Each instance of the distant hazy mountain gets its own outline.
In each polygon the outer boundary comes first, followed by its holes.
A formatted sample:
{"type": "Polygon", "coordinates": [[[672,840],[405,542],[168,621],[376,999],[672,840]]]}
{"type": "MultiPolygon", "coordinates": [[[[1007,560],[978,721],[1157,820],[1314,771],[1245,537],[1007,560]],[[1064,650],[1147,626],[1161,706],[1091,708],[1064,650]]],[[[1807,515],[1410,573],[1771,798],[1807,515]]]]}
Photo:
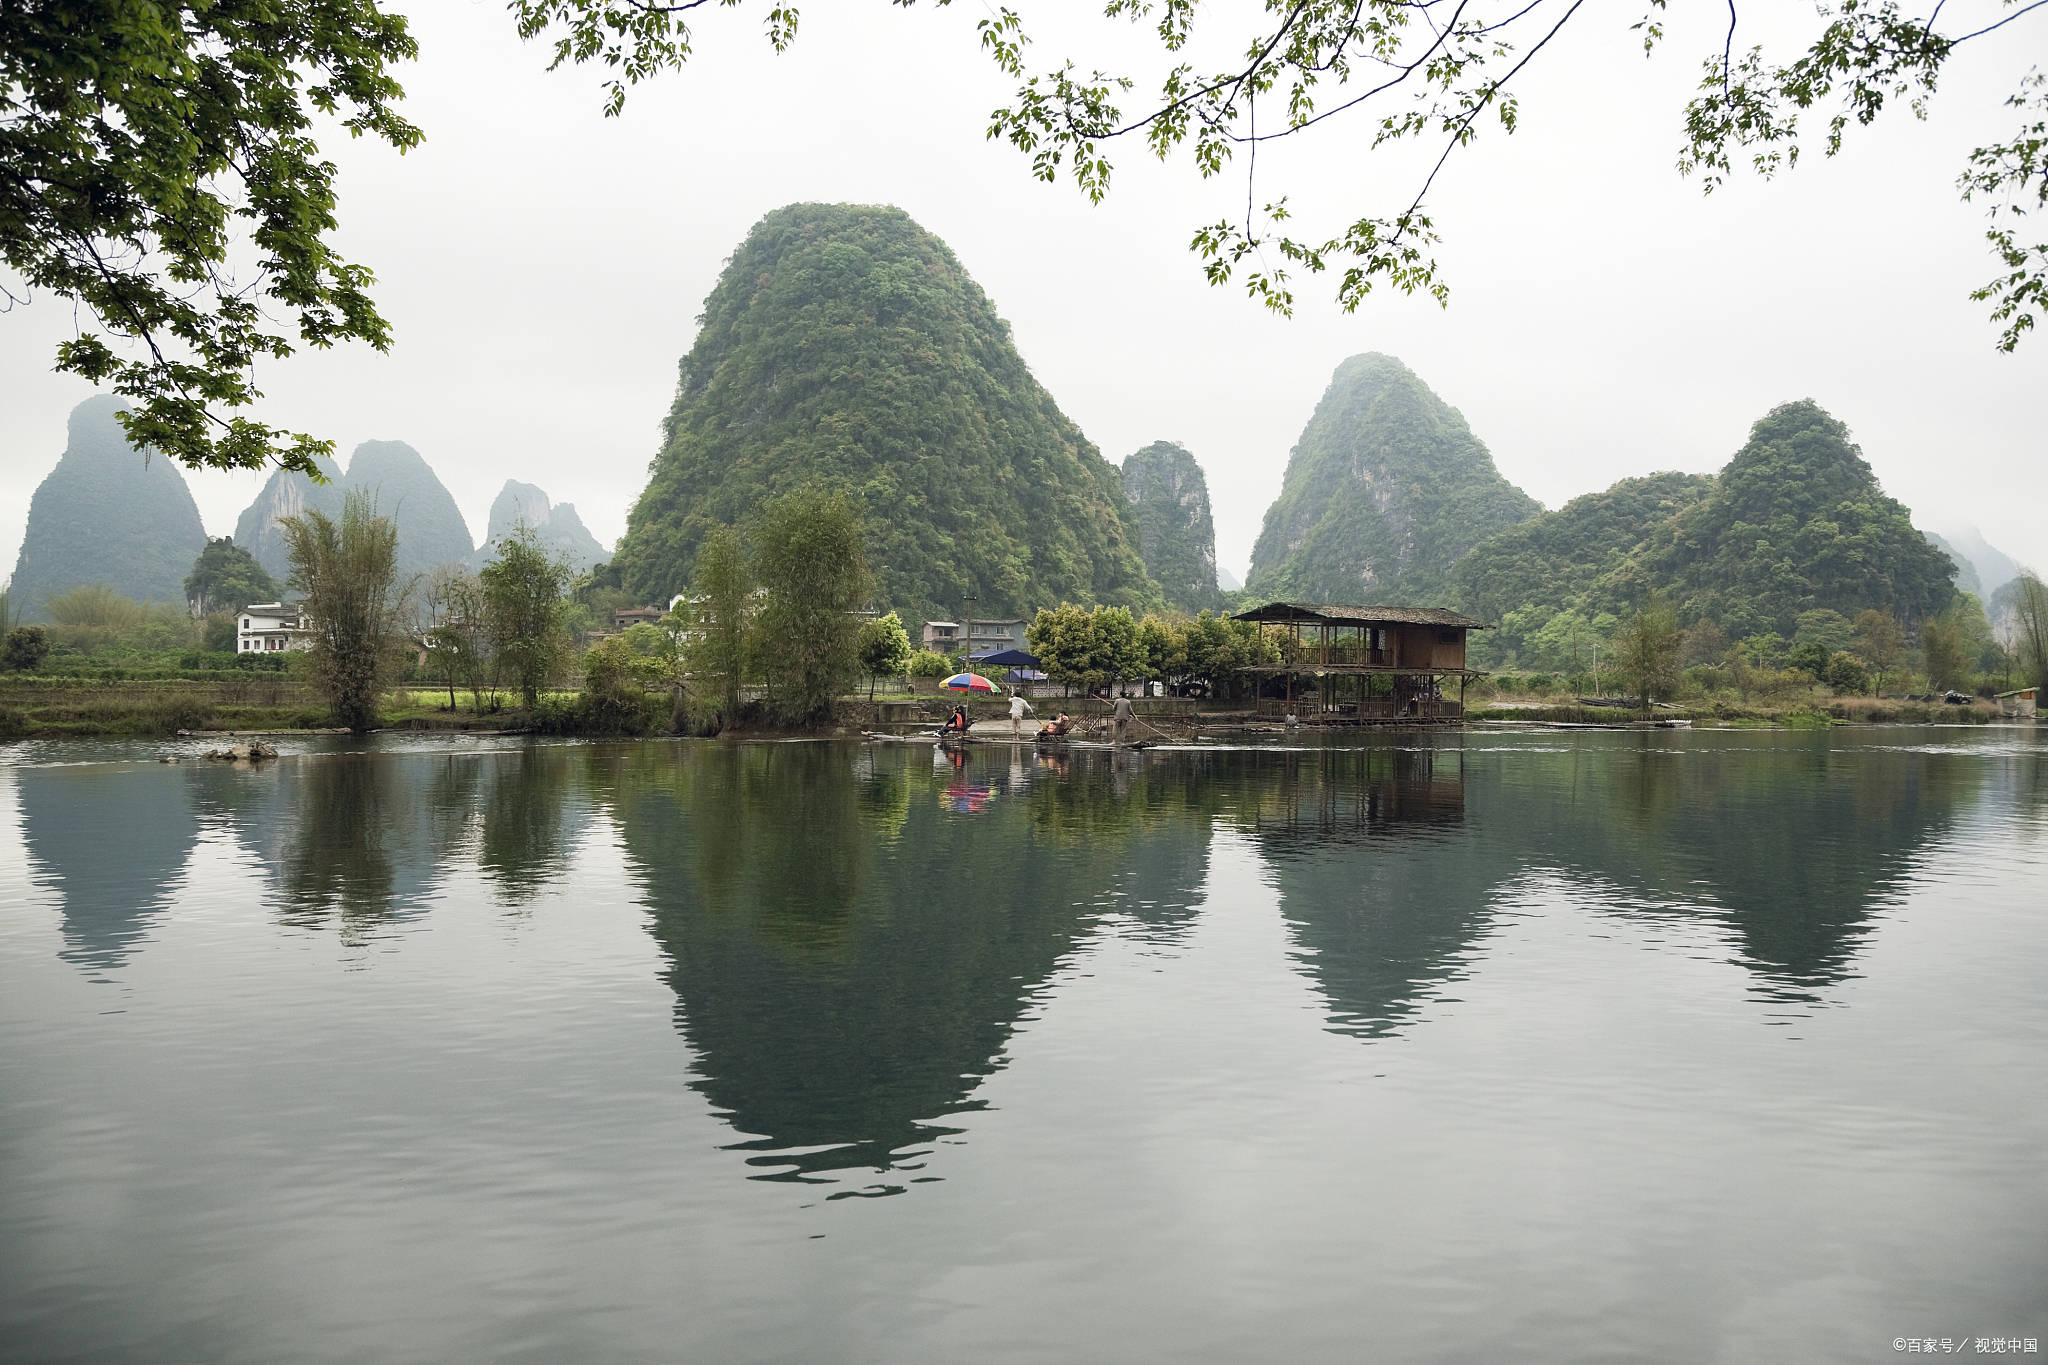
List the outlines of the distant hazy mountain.
{"type": "Polygon", "coordinates": [[[608,559],[610,552],[587,530],[571,503],[553,505],[545,491],[532,484],[508,480],[491,507],[485,541],[474,551],[472,566],[479,568],[494,557],[498,543],[522,523],[532,528],[545,548],[567,561],[572,570],[579,573],[608,559]]]}
{"type": "Polygon", "coordinates": [[[235,543],[248,551],[280,586],[289,580],[290,567],[280,520],[311,510],[338,517],[342,499],[340,466],[325,457],[317,462],[328,482],[321,485],[302,473],[279,470],[271,476],[250,506],[238,518],[233,538],[235,543]]]}
{"type": "Polygon", "coordinates": [[[698,546],[711,526],[741,522],[767,499],[813,479],[833,480],[866,500],[870,556],[884,596],[912,624],[954,617],[971,596],[981,616],[1006,616],[1064,602],[1152,607],[1161,597],[1144,568],[1118,474],[1039,385],[992,304],[947,246],[892,206],[810,203],[776,209],[753,227],[707,299],[665,426],[664,443],[613,560],[635,601],[657,601],[687,585],[698,546]]]}
{"type": "Polygon", "coordinates": [[[372,494],[378,512],[395,520],[398,532],[397,562],[401,578],[424,573],[443,563],[467,564],[473,554],[469,530],[454,500],[423,457],[404,441],[368,441],[356,447],[345,475],[331,460],[319,462],[329,482],[317,485],[305,475],[278,471],[238,519],[234,538],[282,585],[290,580],[290,567],[279,520],[311,509],[336,518],[348,493],[363,488],[372,494]]]}
{"type": "Polygon", "coordinates": [[[1984,600],[1986,596],[1980,577],[1973,561],[1942,536],[1932,531],[1922,531],[1926,539],[1945,554],[1956,567],[1955,585],[1959,591],[1965,592],[1984,600]]]}
{"type": "Polygon", "coordinates": [[[1397,358],[1367,353],[1342,362],[1290,456],[1280,495],[1268,511],[1252,557],[1248,584],[1259,596],[1324,602],[1429,605],[1443,596],[1448,568],[1482,540],[1541,512],[1541,505],[1500,475],[1488,451],[1462,418],[1397,358]]]}
{"type": "Polygon", "coordinates": [[[1219,565],[1217,571],[1217,580],[1219,588],[1226,593],[1241,591],[1244,585],[1242,581],[1228,569],[1219,565]]]}
{"type": "Polygon", "coordinates": [[[1122,486],[1135,518],[1140,553],[1147,572],[1160,584],[1168,606],[1192,613],[1220,605],[1212,511],[1204,473],[1193,455],[1177,443],[1158,441],[1127,456],[1121,467],[1122,486]]]}
{"type": "Polygon", "coordinates": [[[1986,600],[2006,584],[2026,571],[2025,567],[1986,541],[1980,530],[1974,525],[1947,528],[1942,538],[1945,548],[1961,560],[1967,560],[1981,586],[1980,596],[1986,600]]]}
{"type": "Polygon", "coordinates": [[[373,494],[378,512],[393,519],[398,531],[397,561],[400,578],[423,574],[443,564],[467,564],[474,546],[466,523],[454,500],[426,461],[411,445],[396,441],[368,441],[355,448],[343,486],[344,493],[364,489],[373,494]]]}
{"type": "Polygon", "coordinates": [[[122,595],[143,602],[184,603],[184,580],[207,541],[198,511],[177,463],[159,454],[146,456],[130,445],[116,415],[128,405],[114,396],[94,396],[76,407],[69,418],[67,447],[55,467],[33,493],[24,539],[10,585],[12,601],[30,619],[45,619],[46,600],[73,587],[102,583],[122,595]]]}

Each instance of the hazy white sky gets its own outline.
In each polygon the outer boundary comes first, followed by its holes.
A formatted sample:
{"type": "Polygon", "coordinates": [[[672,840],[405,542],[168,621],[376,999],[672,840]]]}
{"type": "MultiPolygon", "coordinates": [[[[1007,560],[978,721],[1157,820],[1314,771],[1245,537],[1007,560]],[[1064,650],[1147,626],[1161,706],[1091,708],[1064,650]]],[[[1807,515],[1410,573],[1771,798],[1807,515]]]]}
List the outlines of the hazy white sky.
{"type": "MultiPolygon", "coordinates": [[[[611,542],[641,488],[695,318],[725,259],[763,213],[799,199],[896,203],[945,240],[992,298],[1041,383],[1112,461],[1158,438],[1184,442],[1208,471],[1223,564],[1240,576],[1293,444],[1338,361],[1368,349],[1399,355],[1466,417],[1507,476],[1550,506],[1636,473],[1718,469],[1772,404],[1811,396],[1849,424],[1886,487],[1933,530],[1972,522],[2016,558],[2048,567],[2040,411],[2048,388],[2048,331],[2006,357],[1971,290],[1993,274],[1979,214],[1952,187],[1966,151],[2008,127],[2002,100],[2029,65],[2048,65],[2048,17],[2014,23],[2004,44],[1957,56],[1926,124],[1893,110],[1832,163],[1817,158],[1773,184],[1744,180],[1709,198],[1674,172],[1681,107],[1726,11],[1681,12],[1671,47],[1647,63],[1627,28],[1641,7],[1594,0],[1527,74],[1521,131],[1455,157],[1434,195],[1452,306],[1379,294],[1347,317],[1309,280],[1291,322],[1206,283],[1185,247],[1195,224],[1243,206],[1241,178],[1202,184],[1125,146],[1110,200],[1092,208],[1068,186],[1033,182],[1016,152],[983,139],[987,112],[1008,90],[974,45],[978,5],[904,11],[876,3],[807,9],[794,51],[769,54],[752,11],[706,11],[692,68],[634,91],[621,118],[603,119],[593,71],[549,72],[495,0],[410,5],[422,59],[404,73],[408,111],[427,141],[409,156],[339,138],[344,250],[372,268],[398,343],[386,357],[359,346],[266,367],[264,418],[334,438],[343,458],[364,439],[405,439],[429,458],[480,536],[489,502],[507,477],[536,482],[611,542]]],[[[47,367],[75,320],[69,304],[46,298],[0,319],[0,570],[11,568],[33,489],[62,452],[67,412],[90,391],[47,367]]],[[[1287,191],[1309,227],[1390,205],[1413,181],[1364,153],[1365,128],[1336,120],[1310,139],[1261,152],[1261,198],[1287,191]]],[[[210,533],[230,532],[259,475],[188,475],[210,533]]],[[[1040,63],[1080,47],[1045,30],[1040,63]]],[[[1774,22],[1805,24],[1804,7],[1782,6],[1774,22]]]]}

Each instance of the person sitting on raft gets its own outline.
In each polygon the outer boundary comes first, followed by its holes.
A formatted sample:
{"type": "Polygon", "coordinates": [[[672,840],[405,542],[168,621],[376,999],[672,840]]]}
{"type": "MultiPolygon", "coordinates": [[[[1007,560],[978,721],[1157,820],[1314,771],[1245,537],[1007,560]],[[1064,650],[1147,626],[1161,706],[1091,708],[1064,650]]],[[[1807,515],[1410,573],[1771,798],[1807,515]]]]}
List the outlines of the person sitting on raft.
{"type": "Polygon", "coordinates": [[[957,706],[942,728],[942,733],[946,735],[965,735],[971,726],[964,704],[957,706]]]}
{"type": "Polygon", "coordinates": [[[1071,721],[1068,715],[1062,712],[1053,720],[1042,726],[1039,732],[1039,739],[1065,737],[1071,730],[1071,721]]]}

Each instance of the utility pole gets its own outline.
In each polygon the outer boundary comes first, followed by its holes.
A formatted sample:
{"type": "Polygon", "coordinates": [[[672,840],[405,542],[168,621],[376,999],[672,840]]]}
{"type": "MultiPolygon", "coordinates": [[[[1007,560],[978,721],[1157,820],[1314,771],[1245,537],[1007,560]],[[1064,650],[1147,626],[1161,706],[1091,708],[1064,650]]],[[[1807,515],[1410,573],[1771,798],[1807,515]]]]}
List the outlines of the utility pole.
{"type": "Polygon", "coordinates": [[[976,598],[967,595],[964,599],[964,611],[962,625],[961,650],[962,658],[961,668],[963,672],[969,671],[969,657],[972,648],[971,642],[973,619],[972,613],[976,598]]]}

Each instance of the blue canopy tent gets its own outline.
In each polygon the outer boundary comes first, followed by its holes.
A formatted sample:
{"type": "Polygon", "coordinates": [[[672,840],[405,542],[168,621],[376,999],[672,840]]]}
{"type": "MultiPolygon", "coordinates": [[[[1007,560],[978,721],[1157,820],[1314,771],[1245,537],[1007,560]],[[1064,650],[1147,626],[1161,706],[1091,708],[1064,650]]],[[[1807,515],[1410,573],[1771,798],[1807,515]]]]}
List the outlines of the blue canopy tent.
{"type": "Polygon", "coordinates": [[[1037,668],[1040,662],[1037,657],[1025,651],[1014,649],[998,650],[969,655],[969,663],[983,666],[1037,668]]]}
{"type": "Polygon", "coordinates": [[[1026,668],[1012,668],[1005,675],[1006,684],[1018,685],[1048,681],[1048,675],[1037,670],[1026,668]]]}

